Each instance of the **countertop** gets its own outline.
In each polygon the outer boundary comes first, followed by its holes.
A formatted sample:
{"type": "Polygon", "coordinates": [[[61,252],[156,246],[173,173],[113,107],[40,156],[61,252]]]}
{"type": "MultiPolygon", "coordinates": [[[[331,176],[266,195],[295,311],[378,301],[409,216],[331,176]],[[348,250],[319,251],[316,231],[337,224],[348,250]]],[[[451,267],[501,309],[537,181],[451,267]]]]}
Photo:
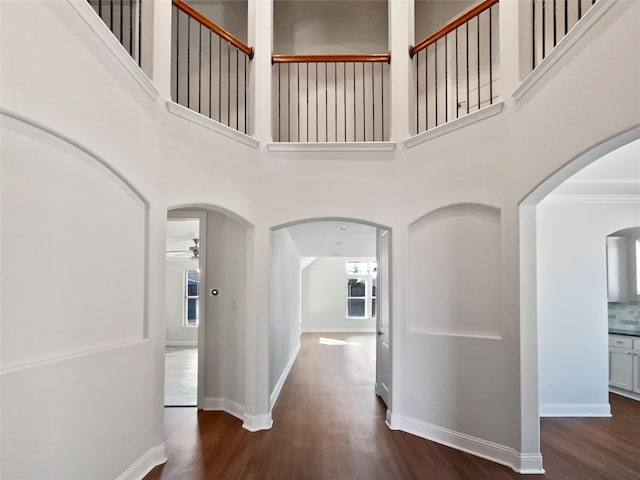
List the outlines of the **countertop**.
{"type": "Polygon", "coordinates": [[[621,330],[610,328],[609,330],[609,334],[624,335],[629,336],[640,337],[640,332],[634,332],[627,330],[621,330]]]}

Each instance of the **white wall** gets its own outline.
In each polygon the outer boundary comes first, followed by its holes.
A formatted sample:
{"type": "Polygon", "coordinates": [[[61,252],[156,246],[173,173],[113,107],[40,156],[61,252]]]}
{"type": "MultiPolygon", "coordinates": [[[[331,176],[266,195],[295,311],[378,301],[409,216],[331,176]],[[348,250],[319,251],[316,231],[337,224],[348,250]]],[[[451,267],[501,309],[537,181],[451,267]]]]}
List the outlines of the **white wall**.
{"type": "Polygon", "coordinates": [[[460,14],[479,2],[472,0],[415,0],[415,44],[420,42],[437,31],[460,14]]]}
{"type": "Polygon", "coordinates": [[[539,389],[541,416],[555,416],[608,415],[610,411],[608,396],[608,327],[606,261],[606,236],[621,229],[640,225],[640,207],[636,204],[601,204],[555,203],[551,200],[538,205],[538,331],[539,353],[539,389]]]}
{"type": "Polygon", "coordinates": [[[1,2],[0,50],[2,95],[2,223],[1,408],[2,412],[0,474],[1,478],[58,479],[116,478],[141,458],[156,464],[164,458],[162,416],[162,353],[164,338],[164,226],[167,217],[157,194],[157,137],[155,101],[132,78],[68,2],[1,2]]]}
{"type": "MultiPolygon", "coordinates": [[[[206,280],[202,286],[207,291],[205,316],[205,383],[204,388],[205,408],[218,408],[221,404],[230,409],[242,409],[245,403],[245,372],[246,264],[247,248],[246,227],[224,214],[212,211],[207,211],[206,223],[207,227],[206,264],[206,280]],[[208,293],[214,288],[219,290],[219,296],[212,296],[208,293]]],[[[245,412],[241,410],[232,413],[241,415],[245,412]]]]}
{"type": "Polygon", "coordinates": [[[167,345],[197,345],[197,341],[198,331],[197,327],[189,327],[184,325],[184,275],[185,269],[197,269],[199,264],[198,259],[173,257],[168,256],[166,262],[166,285],[165,294],[166,308],[165,312],[166,332],[166,339],[167,345]]]}
{"type": "MultiPolygon", "coordinates": [[[[163,442],[162,355],[164,340],[164,250],[167,207],[186,205],[216,206],[245,219],[246,244],[230,233],[226,241],[246,259],[246,297],[237,297],[237,311],[227,318],[244,318],[245,338],[239,358],[206,359],[213,370],[211,385],[217,385],[223,369],[244,369],[244,393],[227,390],[224,395],[245,400],[246,412],[255,418],[269,420],[269,268],[271,227],[303,219],[336,217],[362,220],[389,227],[393,231],[392,270],[392,350],[393,358],[391,426],[466,448],[521,468],[523,464],[539,466],[537,400],[533,408],[527,399],[536,389],[535,375],[521,375],[520,366],[535,357],[535,335],[519,335],[531,327],[520,323],[519,254],[519,202],[550,175],[585,150],[638,125],[640,66],[636,60],[640,3],[616,1],[602,19],[518,102],[508,96],[515,84],[508,85],[503,113],[409,149],[400,132],[393,152],[273,152],[262,143],[257,150],[168,113],[162,100],[147,94],[67,2],[0,2],[3,108],[55,129],[108,162],[147,199],[149,242],[145,269],[148,321],[147,340],[98,352],[79,350],[96,346],[93,341],[72,345],[58,361],[32,364],[19,371],[2,370],[2,477],[114,478],[163,442]],[[407,288],[409,225],[431,211],[461,202],[489,205],[500,209],[500,291],[501,339],[433,336],[407,331],[407,306],[415,302],[407,288]],[[21,454],[37,448],[43,461],[21,454]],[[119,392],[129,391],[125,403],[119,392]]],[[[2,322],[3,342],[12,342],[6,332],[24,328],[14,306],[8,316],[11,299],[4,293],[6,279],[19,278],[25,266],[43,274],[56,257],[50,249],[79,241],[65,229],[42,230],[44,223],[28,225],[23,239],[32,250],[45,249],[43,257],[27,255],[22,264],[8,268],[4,223],[18,216],[7,193],[28,185],[34,202],[51,202],[51,187],[36,191],[30,185],[46,183],[35,174],[6,181],[3,168],[2,193],[2,322]],[[43,237],[52,247],[38,245],[43,237]]],[[[16,132],[3,115],[2,129],[12,145],[2,160],[15,162],[36,152],[43,158],[60,159],[56,147],[20,125],[16,132]]],[[[116,253],[103,266],[108,276],[139,271],[116,253]]],[[[138,212],[127,206],[125,189],[91,200],[104,209],[121,200],[126,213],[138,212]]],[[[50,316],[28,318],[37,328],[53,321],[64,325],[68,301],[50,316]]],[[[112,310],[121,299],[110,294],[112,285],[93,304],[112,310]]],[[[119,343],[134,330],[129,323],[107,333],[119,343]]],[[[502,29],[504,45],[515,45],[517,29],[502,29]]],[[[414,23],[396,26],[393,36],[402,36],[414,23]]],[[[140,226],[132,217],[114,231],[140,226]]],[[[234,338],[241,336],[242,322],[230,324],[234,338]]],[[[469,255],[482,257],[485,251],[471,243],[469,255]]],[[[502,67],[511,68],[517,58],[502,56],[502,67]]],[[[501,10],[516,9],[521,2],[501,2],[501,10]]],[[[100,252],[111,253],[107,240],[99,240],[100,252]]],[[[98,258],[95,249],[80,245],[80,250],[98,258]]],[[[394,96],[407,91],[403,85],[393,85],[394,96]]],[[[235,288],[224,283],[220,299],[235,288]]],[[[19,232],[5,234],[17,245],[19,232]]],[[[74,271],[86,257],[71,260],[74,271]]],[[[391,2],[392,9],[404,8],[403,2],[391,2]]],[[[136,326],[143,318],[131,310],[136,326]]],[[[87,278],[100,281],[97,270],[87,278]]]]}
{"type": "Polygon", "coordinates": [[[288,370],[300,347],[300,257],[288,231],[286,228],[271,232],[270,309],[270,390],[272,398],[276,396],[282,383],[288,374],[288,370]]]}
{"type": "Polygon", "coordinates": [[[247,22],[248,10],[247,0],[192,0],[187,3],[216,24],[224,29],[246,44],[247,41],[247,22]]]}
{"type": "MultiPolygon", "coordinates": [[[[346,302],[347,284],[347,277],[345,270],[347,260],[359,260],[360,258],[344,257],[320,257],[302,271],[302,330],[306,332],[375,331],[376,325],[375,319],[369,318],[365,319],[347,318],[347,306],[346,302]]],[[[376,258],[362,258],[365,262],[376,258]]]]}
{"type": "Polygon", "coordinates": [[[348,1],[284,1],[276,0],[274,4],[274,54],[329,54],[352,53],[356,54],[375,53],[386,53],[388,49],[388,5],[386,1],[348,1]]]}

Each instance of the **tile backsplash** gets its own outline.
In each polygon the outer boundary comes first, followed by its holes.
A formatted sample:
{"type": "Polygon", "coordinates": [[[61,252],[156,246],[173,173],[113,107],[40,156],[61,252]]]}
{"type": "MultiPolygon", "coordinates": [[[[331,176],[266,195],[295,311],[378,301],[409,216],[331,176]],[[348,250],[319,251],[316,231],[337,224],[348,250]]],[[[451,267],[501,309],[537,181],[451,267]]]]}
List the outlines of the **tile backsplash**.
{"type": "Polygon", "coordinates": [[[608,303],[608,320],[609,328],[628,331],[631,333],[635,333],[640,334],[640,301],[631,301],[629,302],[612,302],[608,303]]]}

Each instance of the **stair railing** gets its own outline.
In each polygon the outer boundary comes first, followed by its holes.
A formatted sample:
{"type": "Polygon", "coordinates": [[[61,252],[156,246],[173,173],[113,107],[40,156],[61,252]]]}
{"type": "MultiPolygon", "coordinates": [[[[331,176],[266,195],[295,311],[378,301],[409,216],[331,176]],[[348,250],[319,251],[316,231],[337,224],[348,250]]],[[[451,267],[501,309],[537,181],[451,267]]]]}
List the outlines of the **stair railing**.
{"type": "Polygon", "coordinates": [[[532,70],[539,64],[568,32],[596,2],[596,0],[531,0],[532,36],[532,70]]]}
{"type": "Polygon", "coordinates": [[[275,102],[278,108],[274,112],[274,138],[281,142],[349,142],[382,141],[386,139],[388,122],[385,101],[388,95],[390,53],[381,54],[303,55],[273,55],[275,102]]]}
{"type": "Polygon", "coordinates": [[[139,66],[141,65],[140,47],[141,43],[142,7],[142,0],[88,0],[89,4],[98,14],[107,26],[139,66]]]}
{"type": "Polygon", "coordinates": [[[253,49],[193,8],[182,0],[172,0],[173,5],[172,34],[172,96],[175,102],[243,133],[248,133],[248,63],[253,57],[253,49]]]}
{"type": "Polygon", "coordinates": [[[420,133],[471,113],[491,104],[498,98],[497,88],[499,65],[499,19],[498,0],[485,0],[480,3],[416,45],[409,48],[409,54],[414,60],[415,88],[416,103],[415,110],[415,134],[420,133]]]}

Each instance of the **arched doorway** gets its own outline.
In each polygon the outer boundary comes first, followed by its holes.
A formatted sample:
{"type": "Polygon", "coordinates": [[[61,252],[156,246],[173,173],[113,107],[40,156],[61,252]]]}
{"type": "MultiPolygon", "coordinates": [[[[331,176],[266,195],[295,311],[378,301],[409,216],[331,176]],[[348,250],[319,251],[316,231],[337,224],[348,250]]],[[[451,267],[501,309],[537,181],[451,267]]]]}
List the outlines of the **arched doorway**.
{"type": "Polygon", "coordinates": [[[391,403],[391,369],[390,266],[391,232],[389,228],[361,220],[338,218],[322,218],[298,221],[274,227],[271,232],[270,351],[271,408],[274,405],[296,357],[301,334],[318,334],[320,343],[327,345],[350,345],[351,339],[333,337],[329,334],[361,334],[370,337],[374,359],[372,382],[375,392],[389,408],[391,403]]]}
{"type": "Polygon", "coordinates": [[[540,416],[608,416],[607,383],[607,337],[605,236],[619,225],[623,225],[629,220],[601,214],[604,205],[626,204],[628,213],[638,212],[638,192],[632,194],[624,188],[633,186],[633,182],[616,181],[613,171],[594,163],[606,156],[637,149],[640,129],[636,128],[595,146],[570,162],[531,192],[520,204],[520,314],[523,451],[539,451],[540,429],[540,416]],[[570,375],[571,369],[580,368],[575,356],[589,348],[591,360],[598,363],[592,369],[583,364],[590,374],[570,375]],[[569,334],[571,324],[588,317],[588,324],[582,323],[569,334]],[[578,296],[583,300],[571,309],[571,298],[578,296]],[[587,393],[595,395],[585,402],[587,393]],[[593,163],[593,169],[585,168],[593,163]]]}

